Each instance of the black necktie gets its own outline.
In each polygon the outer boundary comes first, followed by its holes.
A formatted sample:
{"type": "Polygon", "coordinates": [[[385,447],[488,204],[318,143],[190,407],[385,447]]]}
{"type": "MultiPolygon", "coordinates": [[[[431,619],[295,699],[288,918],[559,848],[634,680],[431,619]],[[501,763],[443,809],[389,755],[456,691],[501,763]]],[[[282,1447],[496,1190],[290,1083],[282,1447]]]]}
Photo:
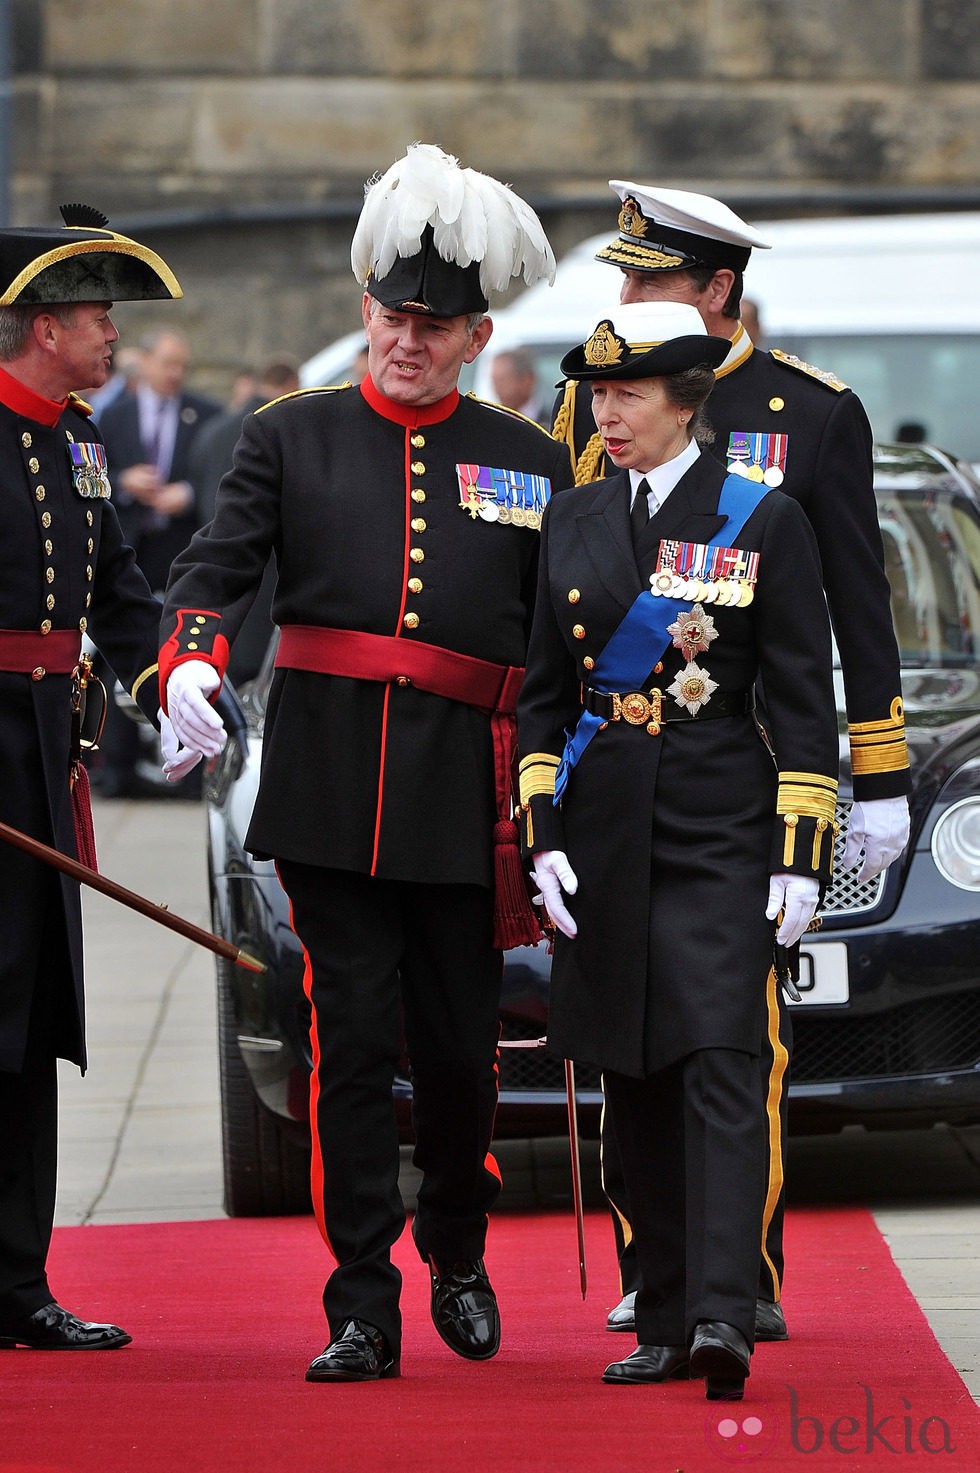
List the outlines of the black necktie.
{"type": "Polygon", "coordinates": [[[631,532],[634,548],[638,546],[649,520],[649,506],[648,497],[650,489],[646,479],[642,479],[638,484],[630,515],[631,532]]]}

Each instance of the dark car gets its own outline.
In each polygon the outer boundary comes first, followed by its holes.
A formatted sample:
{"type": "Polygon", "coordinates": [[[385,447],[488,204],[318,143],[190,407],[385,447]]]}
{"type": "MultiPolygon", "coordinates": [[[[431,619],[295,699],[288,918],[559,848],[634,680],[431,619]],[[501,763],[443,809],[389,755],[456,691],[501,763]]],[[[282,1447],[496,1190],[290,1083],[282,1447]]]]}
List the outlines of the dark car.
{"type": "MultiPolygon", "coordinates": [[[[928,447],[897,445],[876,450],[876,489],[903,671],[903,686],[914,782],[911,841],[903,858],[869,884],[840,868],[852,792],[840,685],[841,775],[837,874],[824,904],[822,929],[804,943],[790,1095],[790,1126],[795,1131],[833,1130],[853,1121],[876,1127],[980,1120],[980,484],[968,467],[928,447]]],[[[257,780],[273,650],[262,669],[242,694],[248,724],[236,732],[207,777],[212,918],[216,931],[269,964],[262,976],[219,961],[218,998],[225,1202],[230,1215],[308,1211],[309,1006],[303,990],[303,961],[273,864],[253,860],[243,847],[257,780]]],[[[564,1066],[539,1047],[501,1049],[497,1137],[561,1134],[565,1129],[564,1066]]],[[[507,953],[501,1016],[503,1042],[537,1041],[546,1034],[549,960],[543,945],[507,953]]],[[[597,1133],[600,1098],[598,1072],[579,1067],[577,1084],[583,1134],[597,1133]]],[[[401,1127],[409,1139],[410,1071],[405,1059],[394,1086],[401,1127]]]]}

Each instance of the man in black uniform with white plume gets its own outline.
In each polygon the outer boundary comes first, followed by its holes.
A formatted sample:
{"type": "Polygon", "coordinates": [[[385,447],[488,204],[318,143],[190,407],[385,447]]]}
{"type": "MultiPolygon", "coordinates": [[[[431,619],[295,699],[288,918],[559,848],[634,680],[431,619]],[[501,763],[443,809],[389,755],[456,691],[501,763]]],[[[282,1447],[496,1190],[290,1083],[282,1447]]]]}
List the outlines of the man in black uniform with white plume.
{"type": "Polygon", "coordinates": [[[247,841],[253,853],[275,856],[306,958],[306,985],[313,1009],[313,1201],[319,1227],[337,1263],[323,1294],[331,1341],[306,1372],[309,1380],[372,1380],[399,1374],[399,1273],[389,1251],[404,1228],[391,1086],[397,1061],[399,997],[412,1073],[416,1164],[423,1170],[413,1236],[431,1277],[431,1317],[453,1351],[479,1361],[497,1353],[500,1335],[497,1305],[483,1262],[488,1213],[501,1187],[490,1146],[495,1105],[501,948],[538,934],[520,878],[510,786],[516,692],[521,679],[536,582],[540,516],[549,494],[572,481],[568,450],[521,417],[458,394],[458,374],[491,337],[487,298],[521,271],[528,281],[553,275],[553,256],[536,216],[510,190],[427,145],[416,145],[368,189],[351,250],[370,353],[363,383],[297,393],[247,416],[232,469],[219,487],[213,521],[175,562],[166,602],[160,677],[177,734],[191,749],[220,750],[220,723],[209,702],[271,552],[279,574],[271,613],[282,632],[264,734],[262,778],[247,841]]]}
{"type": "MultiPolygon", "coordinates": [[[[863,857],[859,879],[868,881],[900,855],[909,837],[909,773],[898,657],[873,490],[871,429],[859,398],[834,375],[778,350],[758,351],[739,319],[743,275],[753,248],[768,248],[762,236],[720,201],[698,193],[616,180],[609,183],[619,198],[618,236],[598,252],[598,259],[622,271],[620,302],[671,301],[695,305],[709,334],[730,339],[730,351],[718,368],[706,412],[716,436],[711,451],[733,471],[779,489],[801,503],[816,535],[844,681],[854,798],[842,866],[849,869],[863,857]]],[[[755,1338],[784,1340],[788,1334],[780,1305],[786,1112],[791,1034],[789,1010],[780,996],[779,1016],[771,1015],[763,1048],[763,1093],[770,1116],[772,1144],[755,1338]]],[[[587,392],[570,381],[557,401],[554,433],[570,446],[579,485],[607,474],[587,392]]],[[[621,1193],[615,1141],[603,1135],[603,1171],[617,1232],[624,1298],[609,1316],[608,1328],[632,1331],[635,1269],[621,1193]]]]}
{"type": "MultiPolygon", "coordinates": [[[[151,719],[157,719],[156,636],[160,609],[122,536],[111,498],[111,469],[89,409],[76,392],[105,383],[117,334],[109,313],[114,301],[178,298],[182,291],[166,264],[149,249],[106,228],[106,218],[88,206],[63,206],[64,227],[0,231],[0,458],[4,479],[4,521],[0,552],[0,815],[5,823],[70,856],[93,862],[86,771],[78,760],[83,635],[88,634],[151,719]]],[[[132,1337],[115,1325],[86,1322],[54,1301],[45,1268],[54,1214],[57,1153],[57,1058],[86,1067],[80,885],[6,843],[0,843],[0,1196],[0,1348],[101,1349],[123,1346],[132,1337]]],[[[164,751],[174,760],[177,743],[164,720],[164,751]]],[[[177,777],[198,759],[186,755],[169,769],[177,777]]]]}

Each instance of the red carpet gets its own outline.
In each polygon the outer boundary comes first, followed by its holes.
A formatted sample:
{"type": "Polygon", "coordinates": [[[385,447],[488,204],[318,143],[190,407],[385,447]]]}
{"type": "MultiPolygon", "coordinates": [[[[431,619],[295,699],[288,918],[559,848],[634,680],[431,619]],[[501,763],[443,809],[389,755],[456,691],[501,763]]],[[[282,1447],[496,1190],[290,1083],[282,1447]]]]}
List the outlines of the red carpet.
{"type": "Polygon", "coordinates": [[[504,1345],[494,1362],[462,1362],[442,1345],[428,1319],[427,1278],[406,1233],[399,1245],[405,1329],[401,1380],[365,1385],[309,1385],[303,1371],[326,1340],[319,1299],[326,1262],[312,1219],[250,1220],[67,1229],[56,1232],[51,1277],[65,1303],[95,1318],[115,1318],[134,1334],[133,1346],[103,1354],[0,1353],[0,1473],[366,1473],[607,1473],[711,1473],[737,1463],[772,1469],[980,1469],[980,1413],[937,1344],[866,1210],[792,1212],[787,1222],[789,1343],[760,1345],[742,1404],[707,1404],[701,1382],[635,1388],[604,1386],[598,1379],[605,1364],[632,1349],[632,1338],[603,1330],[605,1311],[618,1298],[606,1215],[591,1213],[587,1225],[590,1289],[584,1305],[579,1295],[573,1219],[563,1215],[497,1215],[486,1255],[503,1310],[504,1345]]]}

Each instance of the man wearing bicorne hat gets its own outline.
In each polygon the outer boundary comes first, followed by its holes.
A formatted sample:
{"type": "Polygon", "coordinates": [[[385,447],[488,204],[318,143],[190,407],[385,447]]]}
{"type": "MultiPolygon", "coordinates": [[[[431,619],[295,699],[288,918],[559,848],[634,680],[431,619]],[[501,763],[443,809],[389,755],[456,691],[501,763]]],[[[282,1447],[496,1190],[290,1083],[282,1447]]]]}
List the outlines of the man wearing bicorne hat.
{"type": "Polygon", "coordinates": [[[165,603],[160,685],[177,733],[188,747],[216,753],[225,737],[212,704],[234,641],[271,553],[279,571],[271,614],[282,631],[265,727],[261,783],[246,843],[254,854],[275,857],[306,958],[305,984],[312,1007],[313,1206],[335,1264],[322,1296],[331,1340],[306,1371],[309,1381],[368,1381],[400,1373],[400,1276],[390,1252],[404,1227],[392,1085],[399,1054],[399,1002],[411,1067],[419,1188],[413,1237],[430,1276],[432,1319],[441,1338],[460,1356],[484,1361],[500,1347],[500,1316],[484,1263],[487,1217],[501,1186],[490,1146],[495,1106],[501,948],[539,935],[521,879],[511,796],[515,708],[535,590],[541,512],[551,493],[572,481],[568,450],[520,416],[458,394],[458,375],[491,338],[488,298],[521,272],[528,281],[554,276],[553,256],[537,217],[512,190],[419,143],[368,188],[351,249],[368,343],[368,374],[359,385],[299,391],[246,417],[232,468],[219,486],[213,521],[175,562],[165,603]]]}
{"type": "MultiPolygon", "coordinates": [[[[780,351],[758,351],[739,319],[744,274],[753,249],[769,249],[763,237],[723,203],[702,194],[618,180],[609,183],[620,200],[619,233],[596,256],[622,272],[620,302],[671,301],[695,305],[709,333],[730,339],[730,352],[718,368],[706,414],[715,433],[713,453],[733,471],[781,490],[802,504],[817,538],[844,681],[854,799],[842,863],[846,869],[862,861],[859,880],[869,881],[898,857],[908,841],[910,778],[898,658],[872,480],[872,434],[860,399],[834,375],[780,351]]],[[[788,1334],[780,1305],[786,1121],[791,1025],[785,999],[773,987],[767,1035],[763,1045],[763,1095],[771,1120],[771,1156],[756,1331],[758,1339],[785,1339],[788,1334]]],[[[587,386],[569,382],[558,397],[554,433],[571,447],[579,484],[604,475],[601,437],[596,433],[587,386]]],[[[604,1183],[612,1204],[625,1297],[608,1318],[608,1329],[632,1330],[636,1280],[614,1140],[605,1138],[603,1153],[604,1183]]]]}
{"type": "MultiPolygon", "coordinates": [[[[162,259],[146,247],[109,229],[105,216],[85,205],[63,206],[64,227],[0,230],[0,459],[4,475],[4,521],[0,552],[0,757],[5,779],[0,792],[0,817],[8,825],[87,863],[94,863],[85,769],[79,760],[82,695],[88,672],[81,639],[87,633],[150,718],[157,721],[156,642],[159,609],[122,536],[111,498],[111,470],[88,407],[74,392],[106,382],[117,332],[109,314],[114,301],[179,298],[180,286],[162,259]]],[[[0,891],[4,907],[0,953],[0,1348],[79,1350],[115,1348],[132,1338],[115,1325],[86,1322],[55,1302],[45,1274],[56,1189],[58,1057],[86,1068],[80,885],[5,842],[0,842],[0,891]]],[[[164,720],[165,751],[176,761],[176,741],[164,720]]],[[[185,754],[174,770],[183,772],[195,759],[185,754]]]]}

